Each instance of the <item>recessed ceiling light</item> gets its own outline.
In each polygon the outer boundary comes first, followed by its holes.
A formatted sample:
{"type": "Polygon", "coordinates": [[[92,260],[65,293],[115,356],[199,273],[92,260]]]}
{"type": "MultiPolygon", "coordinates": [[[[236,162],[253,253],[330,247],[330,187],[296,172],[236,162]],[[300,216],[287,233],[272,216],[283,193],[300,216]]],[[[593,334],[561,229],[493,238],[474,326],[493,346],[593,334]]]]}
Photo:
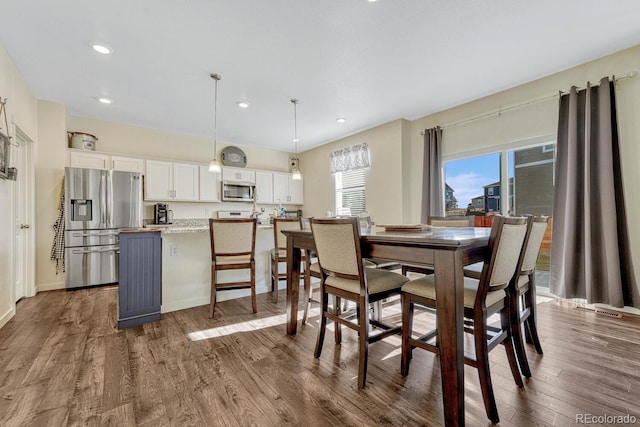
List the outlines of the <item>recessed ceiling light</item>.
{"type": "Polygon", "coordinates": [[[102,98],[98,98],[98,101],[104,104],[110,104],[113,102],[110,99],[101,97],[102,98]]]}
{"type": "Polygon", "coordinates": [[[245,109],[249,107],[251,105],[248,102],[244,101],[241,101],[237,102],[238,107],[245,109]]]}
{"type": "Polygon", "coordinates": [[[367,0],[370,2],[374,2],[377,0],[367,0]]]}
{"type": "Polygon", "coordinates": [[[338,118],[337,117],[336,122],[340,123],[344,123],[346,122],[346,118],[338,118]]]}
{"type": "Polygon", "coordinates": [[[113,49],[107,45],[98,43],[92,43],[91,46],[96,52],[107,55],[113,53],[113,49]]]}

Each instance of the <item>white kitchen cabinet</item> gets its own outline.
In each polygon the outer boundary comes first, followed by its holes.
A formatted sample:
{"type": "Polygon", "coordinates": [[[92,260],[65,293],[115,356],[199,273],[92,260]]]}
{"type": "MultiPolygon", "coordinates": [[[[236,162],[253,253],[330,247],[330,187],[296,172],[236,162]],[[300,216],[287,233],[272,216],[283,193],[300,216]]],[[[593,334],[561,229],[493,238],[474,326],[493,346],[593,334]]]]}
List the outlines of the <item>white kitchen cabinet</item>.
{"type": "Polygon", "coordinates": [[[111,163],[110,164],[111,156],[107,154],[103,154],[90,151],[69,151],[69,160],[68,164],[70,167],[94,169],[102,169],[106,170],[110,169],[111,163]]]}
{"type": "Polygon", "coordinates": [[[111,155],[111,169],[113,170],[133,172],[144,173],[144,160],[139,158],[135,158],[118,156],[111,155]]]}
{"type": "Polygon", "coordinates": [[[273,194],[273,173],[264,171],[255,171],[255,199],[256,203],[270,204],[274,203],[273,194]]]}
{"type": "Polygon", "coordinates": [[[302,205],[303,203],[303,180],[294,180],[291,178],[293,174],[287,173],[273,172],[273,202],[276,203],[302,205]]]}
{"type": "Polygon", "coordinates": [[[147,160],[145,170],[145,200],[162,201],[170,200],[181,201],[198,201],[199,197],[199,167],[195,164],[177,163],[152,160],[147,160]]]}
{"type": "Polygon", "coordinates": [[[221,198],[221,174],[217,173],[212,173],[208,171],[208,165],[199,165],[199,184],[200,188],[199,197],[199,201],[212,202],[220,202],[221,198]]]}
{"type": "Polygon", "coordinates": [[[255,183],[256,178],[255,171],[239,168],[227,167],[223,167],[222,172],[222,181],[233,181],[249,183],[255,183]]]}

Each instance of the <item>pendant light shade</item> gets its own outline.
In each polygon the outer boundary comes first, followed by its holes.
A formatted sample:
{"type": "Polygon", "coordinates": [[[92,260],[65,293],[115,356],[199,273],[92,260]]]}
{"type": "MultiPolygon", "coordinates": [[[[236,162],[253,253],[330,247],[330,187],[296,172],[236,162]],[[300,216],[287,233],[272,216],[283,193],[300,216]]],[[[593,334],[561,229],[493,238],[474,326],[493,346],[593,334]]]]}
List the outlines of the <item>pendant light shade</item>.
{"type": "Polygon", "coordinates": [[[213,157],[209,164],[208,171],[212,173],[221,173],[221,167],[217,159],[217,97],[217,93],[218,81],[221,80],[221,75],[213,73],[209,76],[215,81],[214,98],[214,124],[213,153],[213,157]]]}
{"type": "Polygon", "coordinates": [[[298,153],[297,145],[298,141],[297,130],[297,107],[298,99],[291,99],[291,103],[293,104],[294,112],[294,138],[293,138],[295,153],[292,159],[291,164],[291,175],[292,173],[291,180],[302,180],[302,174],[299,168],[299,160],[297,155],[298,153]]]}

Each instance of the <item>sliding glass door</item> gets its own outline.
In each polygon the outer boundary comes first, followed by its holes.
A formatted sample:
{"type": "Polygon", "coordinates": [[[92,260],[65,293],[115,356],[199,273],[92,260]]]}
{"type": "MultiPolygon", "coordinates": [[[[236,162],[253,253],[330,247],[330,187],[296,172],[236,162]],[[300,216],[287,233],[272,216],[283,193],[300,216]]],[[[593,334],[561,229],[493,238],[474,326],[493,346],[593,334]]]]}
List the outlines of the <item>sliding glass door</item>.
{"type": "MultiPolygon", "coordinates": [[[[554,186],[554,164],[555,144],[549,143],[542,145],[520,147],[463,158],[451,159],[445,162],[445,202],[447,215],[476,215],[476,226],[490,226],[491,216],[497,213],[508,215],[523,215],[527,214],[551,216],[554,186]]],[[[537,263],[536,274],[536,286],[548,289],[551,250],[551,217],[537,263]]]]}

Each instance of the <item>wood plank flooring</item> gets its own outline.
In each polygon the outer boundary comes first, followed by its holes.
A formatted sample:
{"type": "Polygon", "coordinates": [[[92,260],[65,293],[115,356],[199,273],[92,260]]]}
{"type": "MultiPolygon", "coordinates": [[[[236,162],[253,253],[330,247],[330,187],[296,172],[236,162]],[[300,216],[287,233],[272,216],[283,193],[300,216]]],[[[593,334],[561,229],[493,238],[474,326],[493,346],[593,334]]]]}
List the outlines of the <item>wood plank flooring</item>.
{"type": "MultiPolygon", "coordinates": [[[[396,336],[370,346],[367,388],[357,390],[357,336],[343,327],[343,345],[336,346],[328,333],[321,359],[312,358],[319,318],[315,307],[310,320],[294,338],[285,335],[283,297],[276,306],[268,295],[258,295],[258,314],[251,314],[249,298],[217,303],[215,320],[208,319],[206,306],[164,314],[160,321],[120,331],[116,328],[116,287],[106,287],[80,290],[44,292],[18,303],[16,316],[0,330],[0,426],[99,426],[191,426],[352,426],[443,425],[439,363],[433,354],[415,349],[409,377],[400,376],[400,339],[396,336]]],[[[576,414],[640,416],[640,319],[630,316],[617,319],[575,309],[555,301],[539,304],[539,330],[545,352],[544,357],[527,348],[533,375],[523,391],[514,386],[503,349],[497,348],[490,354],[492,375],[503,426],[577,426],[576,414]]],[[[475,369],[465,367],[466,424],[470,426],[489,425],[484,410],[475,369]]],[[[414,329],[430,327],[434,318],[428,313],[420,313],[414,322],[414,329]]],[[[400,322],[399,304],[389,301],[382,312],[400,322]]]]}

